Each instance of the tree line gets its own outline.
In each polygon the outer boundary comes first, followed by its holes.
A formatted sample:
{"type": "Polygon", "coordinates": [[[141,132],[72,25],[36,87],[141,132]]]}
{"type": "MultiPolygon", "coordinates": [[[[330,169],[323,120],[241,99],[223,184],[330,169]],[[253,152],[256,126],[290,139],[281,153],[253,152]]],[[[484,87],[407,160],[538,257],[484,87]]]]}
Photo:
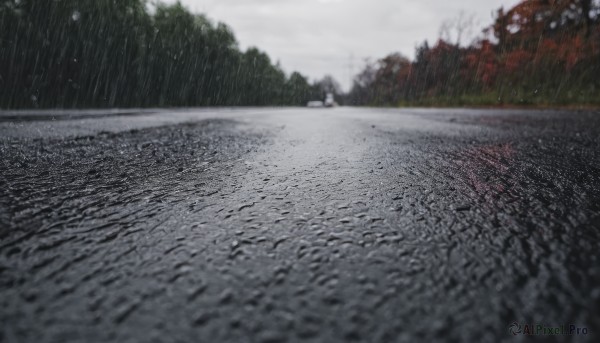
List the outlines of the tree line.
{"type": "MultiPolygon", "coordinates": [[[[467,46],[461,46],[460,42],[441,38],[432,47],[426,42],[416,48],[415,60],[411,61],[400,54],[392,54],[373,63],[368,63],[355,79],[351,92],[347,96],[347,102],[356,105],[393,106],[404,105],[468,105],[529,104],[552,105],[579,104],[600,104],[600,0],[524,0],[509,10],[499,9],[496,13],[495,22],[483,31],[483,36],[467,46]]],[[[455,26],[459,38],[464,27],[457,22],[455,26]]]]}
{"type": "Polygon", "coordinates": [[[201,106],[255,106],[304,105],[308,100],[322,97],[322,83],[310,84],[306,77],[296,71],[287,76],[278,64],[274,64],[266,54],[254,47],[242,52],[231,29],[223,23],[214,24],[206,16],[194,14],[178,3],[173,5],[158,4],[151,9],[145,0],[0,0],[0,108],[42,108],[201,106]]]}

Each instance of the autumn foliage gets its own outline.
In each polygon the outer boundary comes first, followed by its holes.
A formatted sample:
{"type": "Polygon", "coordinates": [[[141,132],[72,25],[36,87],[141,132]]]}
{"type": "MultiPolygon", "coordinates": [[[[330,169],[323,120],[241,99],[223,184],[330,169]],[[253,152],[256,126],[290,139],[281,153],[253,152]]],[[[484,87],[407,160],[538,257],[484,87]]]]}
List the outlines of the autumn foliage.
{"type": "Polygon", "coordinates": [[[529,104],[600,104],[600,0],[525,0],[509,10],[498,9],[494,24],[485,29],[482,36],[469,46],[464,46],[441,39],[431,47],[426,42],[417,48],[415,60],[411,62],[397,53],[368,66],[357,78],[349,97],[350,102],[359,105],[399,105],[403,104],[458,105],[529,104]]]}

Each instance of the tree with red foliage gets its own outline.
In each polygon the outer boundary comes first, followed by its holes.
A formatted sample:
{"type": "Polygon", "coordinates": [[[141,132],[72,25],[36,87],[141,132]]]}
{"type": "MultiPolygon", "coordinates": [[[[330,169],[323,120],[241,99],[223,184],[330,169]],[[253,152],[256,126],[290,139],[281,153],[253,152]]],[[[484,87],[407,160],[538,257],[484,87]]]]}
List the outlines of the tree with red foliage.
{"type": "Polygon", "coordinates": [[[492,33],[493,39],[483,39],[466,48],[441,39],[432,47],[425,43],[417,48],[415,61],[411,63],[392,54],[381,61],[371,83],[372,95],[369,99],[370,104],[388,105],[403,102],[431,103],[441,99],[459,99],[463,96],[479,96],[496,93],[488,98],[511,102],[534,101],[559,102],[590,101],[600,103],[600,63],[600,0],[525,0],[507,10],[499,9],[494,23],[483,32],[492,33]]]}

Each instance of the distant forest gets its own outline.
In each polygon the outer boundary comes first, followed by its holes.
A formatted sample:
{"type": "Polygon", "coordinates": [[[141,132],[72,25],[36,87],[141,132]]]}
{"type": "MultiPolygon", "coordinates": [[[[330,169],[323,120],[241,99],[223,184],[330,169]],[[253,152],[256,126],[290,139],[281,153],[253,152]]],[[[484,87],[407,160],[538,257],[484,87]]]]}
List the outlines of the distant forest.
{"type": "Polygon", "coordinates": [[[464,17],[445,23],[445,32],[453,30],[454,34],[445,35],[432,47],[426,42],[417,48],[415,60],[411,61],[400,54],[392,54],[374,63],[368,63],[363,70],[355,79],[353,87],[346,99],[346,103],[357,105],[392,106],[411,105],[441,106],[471,105],[545,105],[550,106],[576,104],[600,105],[600,0],[525,0],[509,10],[499,9],[496,13],[495,22],[484,31],[484,35],[469,46],[459,45],[461,36],[471,23],[464,17]],[[447,36],[458,37],[452,42],[447,36]]]}
{"type": "Polygon", "coordinates": [[[263,52],[254,47],[241,52],[233,32],[224,24],[211,22],[206,16],[194,14],[179,4],[169,5],[159,4],[150,9],[146,0],[0,0],[0,108],[168,107],[173,106],[270,106],[305,105],[308,100],[323,99],[324,93],[332,92],[340,103],[363,106],[432,106],[565,105],[573,104],[600,105],[600,0],[525,0],[509,10],[499,9],[492,24],[470,45],[461,44],[461,37],[473,23],[463,17],[444,23],[441,38],[432,46],[425,42],[417,48],[414,61],[396,53],[366,65],[356,77],[350,93],[343,95],[339,85],[329,76],[313,83],[297,71],[288,75],[263,52]]]}
{"type": "Polygon", "coordinates": [[[320,98],[333,79],[329,78],[311,85],[305,76],[295,72],[288,76],[264,53],[253,47],[242,53],[231,30],[224,23],[214,24],[205,16],[192,14],[180,4],[170,5],[159,4],[151,11],[144,0],[0,0],[0,108],[47,108],[201,106],[231,106],[304,105],[309,99],[320,98]]]}

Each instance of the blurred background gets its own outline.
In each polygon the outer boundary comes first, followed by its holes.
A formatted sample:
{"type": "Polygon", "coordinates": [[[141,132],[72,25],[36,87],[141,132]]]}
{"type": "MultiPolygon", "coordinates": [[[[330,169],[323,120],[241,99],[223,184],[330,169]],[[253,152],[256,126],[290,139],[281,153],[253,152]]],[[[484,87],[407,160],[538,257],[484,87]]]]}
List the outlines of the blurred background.
{"type": "Polygon", "coordinates": [[[599,105],[600,0],[510,0],[445,2],[440,0],[414,1],[379,1],[375,4],[360,0],[242,1],[191,0],[162,2],[139,0],[2,0],[0,6],[0,108],[45,108],[207,106],[304,106],[310,100],[322,100],[331,93],[339,104],[379,106],[522,106],[599,105]]]}
{"type": "MultiPolygon", "coordinates": [[[[441,24],[460,15],[469,20],[470,27],[464,29],[461,38],[463,44],[470,43],[493,18],[497,9],[503,6],[510,7],[517,4],[519,0],[457,1],[426,0],[422,1],[406,1],[380,0],[374,5],[370,2],[362,0],[307,0],[303,1],[283,0],[276,1],[246,0],[183,0],[182,3],[196,13],[207,13],[213,19],[227,23],[235,32],[241,47],[260,46],[275,60],[281,61],[284,71],[300,70],[312,80],[319,79],[328,74],[338,80],[344,91],[348,91],[356,74],[365,60],[385,56],[393,50],[401,53],[411,59],[415,58],[415,47],[426,40],[433,42],[438,41],[441,24]]],[[[170,0],[166,3],[176,3],[170,0]]]]}

